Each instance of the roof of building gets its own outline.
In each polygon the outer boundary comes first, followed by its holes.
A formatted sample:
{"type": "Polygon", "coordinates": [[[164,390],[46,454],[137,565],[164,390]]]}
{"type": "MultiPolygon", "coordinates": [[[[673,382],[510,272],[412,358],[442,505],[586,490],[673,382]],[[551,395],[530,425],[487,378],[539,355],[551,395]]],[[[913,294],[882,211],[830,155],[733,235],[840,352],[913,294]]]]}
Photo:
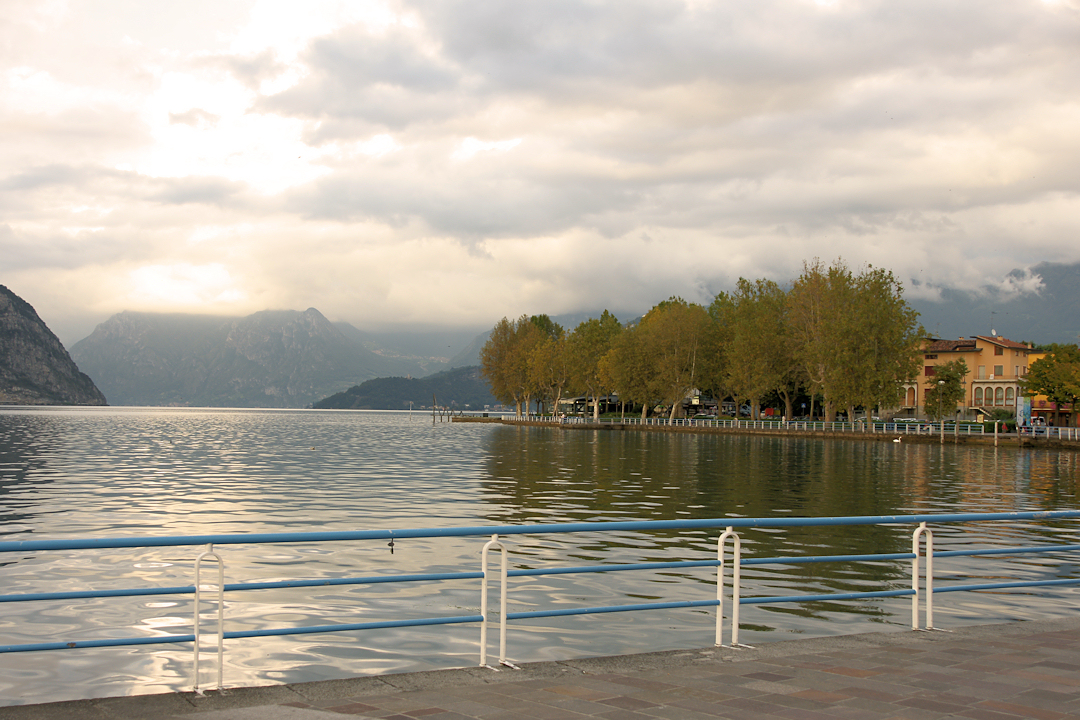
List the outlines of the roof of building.
{"type": "Polygon", "coordinates": [[[975,336],[975,338],[997,345],[1007,348],[1021,350],[1030,350],[1031,348],[1026,344],[1017,342],[998,336],[975,336]]]}
{"type": "Polygon", "coordinates": [[[976,351],[976,343],[974,339],[947,340],[928,338],[928,343],[923,350],[924,353],[966,352],[976,351]]]}

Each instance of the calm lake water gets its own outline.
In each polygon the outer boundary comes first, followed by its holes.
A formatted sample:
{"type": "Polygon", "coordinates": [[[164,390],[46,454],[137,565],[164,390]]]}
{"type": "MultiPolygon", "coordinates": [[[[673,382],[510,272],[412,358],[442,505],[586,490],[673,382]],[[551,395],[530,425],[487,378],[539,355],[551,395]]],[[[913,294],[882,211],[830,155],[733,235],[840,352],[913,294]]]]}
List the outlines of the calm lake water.
{"type": "MultiPolygon", "coordinates": [[[[656,433],[576,431],[477,424],[434,424],[422,413],[115,408],[0,409],[0,540],[405,528],[679,518],[815,516],[1076,509],[1080,467],[1075,453],[1044,450],[656,433]]],[[[464,625],[227,641],[225,679],[230,687],[477,664],[479,627],[464,625]]],[[[184,644],[0,654],[0,705],[190,689],[191,645],[184,644]]],[[[227,628],[237,630],[479,613],[478,580],[431,584],[342,586],[232,593],[227,602],[227,628]]],[[[482,538],[397,541],[392,555],[384,541],[307,545],[220,546],[230,582],[478,570],[482,538]]],[[[522,621],[511,627],[508,643],[511,660],[532,661],[712,645],[713,611],[677,610],[522,621]]],[[[0,644],[191,633],[191,596],[0,603],[0,644]]],[[[0,554],[2,593],[190,585],[197,547],[0,554]]],[[[513,580],[510,611],[713,598],[715,571],[700,571],[548,576],[513,580]]],[[[513,564],[524,567],[715,558],[716,531],[508,537],[513,564]]],[[[752,644],[795,637],[906,629],[910,624],[910,598],[742,607],[742,641],[752,644]]],[[[909,561],[745,567],[744,596],[909,588],[909,561]]],[[[911,527],[872,526],[748,531],[743,534],[744,557],[909,552],[911,527]]],[[[988,593],[952,593],[935,598],[937,627],[1075,614],[1080,589],[1060,588],[988,593]]],[[[938,584],[960,579],[1076,577],[1076,555],[937,560],[938,584]]],[[[1077,542],[1077,523],[937,527],[935,543],[949,548],[1077,542]]]]}

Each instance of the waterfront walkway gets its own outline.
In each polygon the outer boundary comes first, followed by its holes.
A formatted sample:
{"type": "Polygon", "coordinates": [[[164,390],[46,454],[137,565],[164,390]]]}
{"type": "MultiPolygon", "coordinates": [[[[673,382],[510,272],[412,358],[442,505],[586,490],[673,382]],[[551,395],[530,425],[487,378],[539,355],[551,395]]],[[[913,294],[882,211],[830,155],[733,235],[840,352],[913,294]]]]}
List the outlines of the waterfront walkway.
{"type": "Polygon", "coordinates": [[[712,648],[637,655],[526,664],[520,670],[471,668],[231,690],[202,697],[183,693],[66,702],[0,708],[0,720],[329,720],[340,716],[414,720],[553,720],[591,718],[614,720],[736,718],[740,720],[842,718],[878,719],[969,718],[980,720],[1080,718],[1080,617],[960,628],[952,632],[893,632],[776,642],[749,649],[712,648]]]}

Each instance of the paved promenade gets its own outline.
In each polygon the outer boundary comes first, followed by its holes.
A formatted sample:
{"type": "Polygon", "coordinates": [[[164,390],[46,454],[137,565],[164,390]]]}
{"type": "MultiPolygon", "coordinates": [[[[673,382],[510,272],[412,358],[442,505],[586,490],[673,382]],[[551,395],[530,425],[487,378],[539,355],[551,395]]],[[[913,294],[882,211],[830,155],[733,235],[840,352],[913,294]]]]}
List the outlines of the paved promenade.
{"type": "Polygon", "coordinates": [[[0,720],[170,720],[331,720],[335,717],[382,718],[397,720],[482,720],[602,718],[612,720],[735,718],[740,720],[842,718],[878,719],[971,718],[982,720],[1080,718],[1080,617],[1073,619],[958,628],[953,632],[895,632],[769,643],[753,649],[712,648],[526,665],[520,670],[493,671],[481,668],[415,673],[234,690],[202,697],[185,693],[116,698],[0,708],[0,720]]]}

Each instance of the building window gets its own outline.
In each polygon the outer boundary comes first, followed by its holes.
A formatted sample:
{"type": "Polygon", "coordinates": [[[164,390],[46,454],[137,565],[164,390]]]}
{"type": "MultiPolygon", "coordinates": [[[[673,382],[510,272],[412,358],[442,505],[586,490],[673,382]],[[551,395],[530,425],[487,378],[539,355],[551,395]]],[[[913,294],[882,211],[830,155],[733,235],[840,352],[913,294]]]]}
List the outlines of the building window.
{"type": "Polygon", "coordinates": [[[916,407],[916,388],[908,388],[907,393],[907,407],[916,407]]]}
{"type": "Polygon", "coordinates": [[[929,377],[936,375],[936,366],[930,365],[924,367],[924,376],[929,377]]]}
{"type": "Polygon", "coordinates": [[[1015,400],[1014,395],[1014,389],[1010,387],[1006,389],[1006,395],[1005,399],[1006,405],[1013,405],[1015,400]]]}
{"type": "Polygon", "coordinates": [[[995,348],[995,355],[997,356],[1001,356],[1004,354],[1004,350],[1002,347],[998,346],[996,347],[995,348]]]}
{"type": "Polygon", "coordinates": [[[998,387],[995,391],[995,405],[1004,405],[1004,388],[998,387]]]}
{"type": "Polygon", "coordinates": [[[980,365],[977,372],[977,379],[981,380],[986,379],[986,366],[980,365]]]}
{"type": "Polygon", "coordinates": [[[937,359],[939,355],[935,354],[927,354],[926,356],[925,354],[925,359],[930,360],[937,359]]]}
{"type": "Polygon", "coordinates": [[[1004,366],[1000,365],[994,365],[994,373],[995,377],[1002,377],[1004,374],[1004,366]]]}
{"type": "Polygon", "coordinates": [[[981,406],[983,403],[983,387],[976,387],[974,393],[974,404],[977,406],[981,406]]]}

